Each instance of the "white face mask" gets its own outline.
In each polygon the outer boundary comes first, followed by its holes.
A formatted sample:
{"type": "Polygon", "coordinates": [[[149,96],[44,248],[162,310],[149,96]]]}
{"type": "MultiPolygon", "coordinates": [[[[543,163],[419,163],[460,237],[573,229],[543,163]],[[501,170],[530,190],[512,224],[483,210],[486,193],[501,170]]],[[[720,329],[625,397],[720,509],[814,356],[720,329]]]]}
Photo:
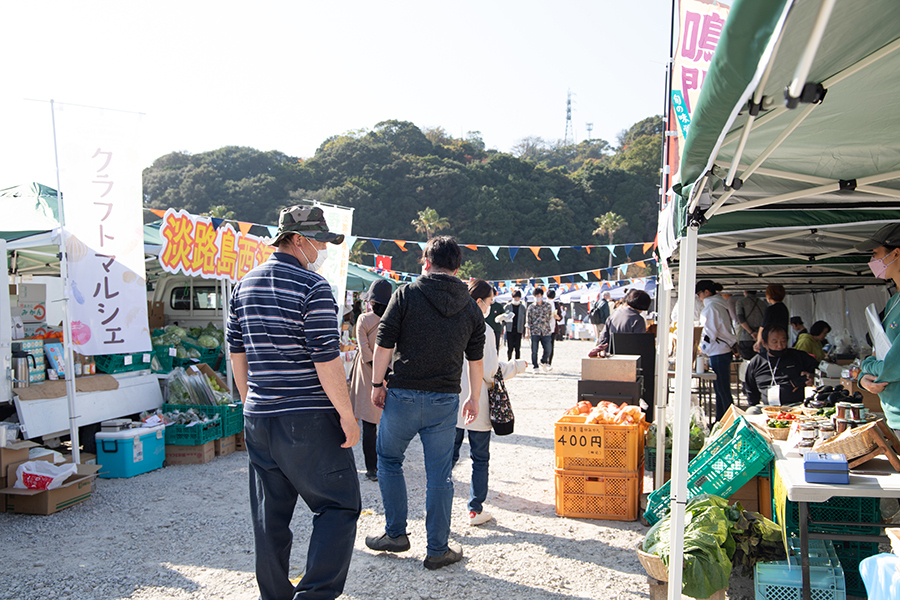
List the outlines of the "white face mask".
{"type": "Polygon", "coordinates": [[[490,312],[490,303],[486,300],[479,300],[483,315],[486,319],[490,312]]]}
{"type": "Polygon", "coordinates": [[[513,299],[512,301],[513,305],[517,305],[516,306],[520,305],[521,301],[518,299],[513,299]]]}
{"type": "Polygon", "coordinates": [[[320,250],[317,249],[317,256],[315,262],[310,262],[308,256],[304,253],[301,247],[301,251],[308,262],[307,268],[312,271],[318,271],[324,264],[327,258],[327,247],[320,250]]]}

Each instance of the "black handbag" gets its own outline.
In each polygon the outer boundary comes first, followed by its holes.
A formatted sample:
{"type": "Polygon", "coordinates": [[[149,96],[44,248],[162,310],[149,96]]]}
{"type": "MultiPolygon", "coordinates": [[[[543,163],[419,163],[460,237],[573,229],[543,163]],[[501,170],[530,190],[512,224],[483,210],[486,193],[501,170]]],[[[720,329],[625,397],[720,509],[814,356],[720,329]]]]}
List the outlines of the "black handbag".
{"type": "Polygon", "coordinates": [[[488,390],[489,406],[490,418],[493,430],[499,436],[512,434],[514,427],[514,417],[507,389],[506,389],[501,370],[499,366],[497,371],[493,378],[493,383],[488,390]]]}

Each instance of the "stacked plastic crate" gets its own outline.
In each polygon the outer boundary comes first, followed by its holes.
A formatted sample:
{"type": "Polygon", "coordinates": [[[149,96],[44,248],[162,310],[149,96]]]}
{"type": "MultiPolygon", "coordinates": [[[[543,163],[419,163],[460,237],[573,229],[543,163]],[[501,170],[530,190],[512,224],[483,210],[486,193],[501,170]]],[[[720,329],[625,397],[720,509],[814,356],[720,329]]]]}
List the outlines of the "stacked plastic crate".
{"type": "MultiPolygon", "coordinates": [[[[719,435],[708,441],[706,445],[688,465],[687,499],[700,494],[711,494],[728,498],[761,472],[768,469],[774,455],[767,441],[743,417],[739,416],[719,435]]],[[[644,515],[650,524],[656,523],[668,512],[670,504],[670,486],[672,482],[668,481],[648,496],[647,508],[644,515]]]]}
{"type": "MultiPolygon", "coordinates": [[[[882,520],[879,498],[851,497],[833,497],[826,502],[808,504],[809,531],[813,533],[857,535],[881,535],[880,527],[864,526],[865,523],[881,524],[882,520]],[[817,521],[860,523],[856,526],[848,526],[813,524],[817,521]]],[[[847,593],[853,596],[866,597],[866,589],[859,572],[859,564],[863,559],[879,553],[879,542],[833,541],[833,548],[841,564],[846,582],[847,593]]],[[[799,505],[787,499],[785,490],[780,479],[776,475],[774,498],[777,521],[782,525],[788,536],[799,537],[799,505]]],[[[811,540],[811,546],[816,540],[811,540]]]]}
{"type": "MultiPolygon", "coordinates": [[[[802,577],[799,544],[796,540],[792,540],[790,555],[786,561],[756,563],[754,581],[756,600],[799,600],[802,596],[802,577]]],[[[811,598],[818,600],[846,600],[848,594],[857,595],[850,591],[845,580],[844,570],[831,541],[811,540],[809,545],[810,583],[811,598]]]]}
{"type": "Polygon", "coordinates": [[[586,423],[586,415],[570,416],[563,416],[555,425],[556,497],[556,511],[559,516],[610,520],[633,521],[638,518],[644,466],[644,441],[641,425],[606,425],[586,423]]]}

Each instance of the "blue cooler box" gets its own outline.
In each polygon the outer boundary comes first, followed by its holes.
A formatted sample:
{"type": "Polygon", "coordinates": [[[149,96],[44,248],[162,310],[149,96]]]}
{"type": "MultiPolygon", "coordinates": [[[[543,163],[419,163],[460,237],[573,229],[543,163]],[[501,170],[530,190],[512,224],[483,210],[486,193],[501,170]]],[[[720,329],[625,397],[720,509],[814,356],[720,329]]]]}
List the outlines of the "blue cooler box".
{"type": "Polygon", "coordinates": [[[165,424],[150,428],[136,428],[113,432],[98,432],[95,436],[97,456],[97,464],[102,466],[99,476],[103,478],[127,478],[161,468],[165,459],[165,424]]]}
{"type": "Polygon", "coordinates": [[[808,452],[804,456],[804,464],[805,482],[810,483],[841,484],[849,484],[849,473],[848,462],[844,454],[808,452]]]}

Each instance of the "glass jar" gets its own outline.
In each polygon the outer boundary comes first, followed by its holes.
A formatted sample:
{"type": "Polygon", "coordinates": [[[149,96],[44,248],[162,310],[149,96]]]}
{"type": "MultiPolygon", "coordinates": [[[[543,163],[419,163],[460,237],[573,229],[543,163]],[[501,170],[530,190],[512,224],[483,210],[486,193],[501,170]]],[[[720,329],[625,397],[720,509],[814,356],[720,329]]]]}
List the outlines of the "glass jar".
{"type": "Polygon", "coordinates": [[[865,417],[864,413],[866,409],[864,403],[850,403],[848,410],[849,413],[847,418],[853,420],[860,421],[864,421],[865,417]]]}
{"type": "Polygon", "coordinates": [[[827,422],[819,425],[818,432],[818,439],[824,441],[828,440],[836,435],[836,429],[834,423],[827,422]]]}
{"type": "Polygon", "coordinates": [[[837,402],[835,405],[835,415],[836,419],[846,419],[850,418],[849,414],[849,410],[853,403],[847,402],[837,402]]]}

